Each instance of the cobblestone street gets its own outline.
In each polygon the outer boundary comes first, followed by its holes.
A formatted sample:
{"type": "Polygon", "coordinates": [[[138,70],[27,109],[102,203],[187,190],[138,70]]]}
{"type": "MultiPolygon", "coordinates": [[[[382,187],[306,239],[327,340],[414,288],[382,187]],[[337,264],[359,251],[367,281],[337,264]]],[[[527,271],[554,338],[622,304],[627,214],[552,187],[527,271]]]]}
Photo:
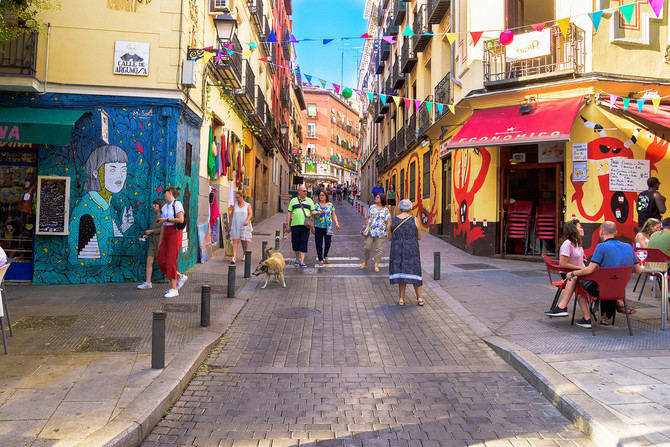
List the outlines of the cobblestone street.
{"type": "MultiPolygon", "coordinates": [[[[358,232],[362,220],[351,205],[335,202],[344,229],[334,235],[330,266],[297,270],[291,264],[287,268],[287,289],[272,283],[263,291],[259,279],[246,305],[209,356],[178,401],[148,437],[142,446],[282,446],[298,445],[427,446],[470,445],[503,446],[562,446],[591,444],[550,403],[489,348],[428,286],[424,288],[426,307],[418,307],[410,290],[406,307],[396,306],[397,289],[390,286],[384,269],[376,275],[371,266],[364,275],[357,267],[362,253],[362,240],[358,232]]],[[[307,264],[314,265],[314,246],[312,238],[307,264]]],[[[289,259],[288,245],[284,244],[284,255],[289,259]]]]}

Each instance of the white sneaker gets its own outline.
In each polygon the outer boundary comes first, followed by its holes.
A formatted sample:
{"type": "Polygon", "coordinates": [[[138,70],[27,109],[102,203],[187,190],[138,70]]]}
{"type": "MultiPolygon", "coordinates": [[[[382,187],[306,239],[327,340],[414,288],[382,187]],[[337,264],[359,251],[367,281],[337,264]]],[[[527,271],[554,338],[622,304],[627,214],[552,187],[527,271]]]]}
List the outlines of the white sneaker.
{"type": "Polygon", "coordinates": [[[146,282],[144,282],[136,287],[139,289],[151,289],[152,287],[152,283],[146,282]]]}
{"type": "Polygon", "coordinates": [[[182,277],[177,279],[177,290],[181,289],[185,283],[188,279],[188,276],[184,275],[182,275],[182,277]]]}
{"type": "Polygon", "coordinates": [[[167,293],[163,296],[166,298],[171,298],[176,297],[180,294],[179,293],[177,289],[169,289],[167,293]]]}

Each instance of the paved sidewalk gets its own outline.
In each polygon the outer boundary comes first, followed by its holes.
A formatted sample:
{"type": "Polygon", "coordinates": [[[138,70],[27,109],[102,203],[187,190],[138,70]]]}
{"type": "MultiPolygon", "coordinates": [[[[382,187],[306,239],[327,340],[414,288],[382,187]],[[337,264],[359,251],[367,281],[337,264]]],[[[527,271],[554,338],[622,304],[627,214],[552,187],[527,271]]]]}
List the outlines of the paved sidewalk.
{"type": "Polygon", "coordinates": [[[433,250],[442,252],[442,280],[438,282],[450,296],[450,304],[491,345],[596,441],[597,445],[670,445],[670,331],[660,331],[660,298],[652,295],[648,284],[641,301],[637,301],[638,293],[632,293],[633,280],[628,289],[629,304],[638,311],[632,317],[634,337],[629,337],[624,314],[619,314],[613,327],[596,326],[597,337],[592,337],[591,331],[570,325],[570,318],[548,318],[542,314],[549,307],[555,291],[549,284],[544,264],[470,256],[437,238],[427,235],[421,243],[424,271],[433,271],[433,250]]]}
{"type": "MultiPolygon", "coordinates": [[[[361,219],[350,205],[339,202],[335,204],[343,229],[334,236],[329,265],[323,268],[286,269],[287,289],[271,283],[263,290],[257,280],[248,302],[226,334],[217,344],[181,397],[144,442],[143,446],[255,447],[318,446],[432,447],[445,446],[569,446],[593,445],[538,392],[496,354],[441,298],[447,294],[437,285],[429,284],[425,287],[426,306],[416,307],[413,292],[408,292],[408,305],[397,306],[397,287],[390,287],[388,273],[357,269],[362,252],[361,219]]],[[[311,237],[307,264],[314,265],[314,245],[311,237]]]]}
{"type": "MultiPolygon", "coordinates": [[[[224,250],[220,248],[208,263],[197,265],[187,272],[189,279],[177,299],[163,299],[167,285],[166,281],[154,283],[153,290],[138,291],[135,284],[108,284],[53,286],[8,285],[8,301],[15,336],[8,338],[9,356],[0,355],[0,446],[74,446],[91,435],[94,440],[110,439],[131,429],[137,430],[139,421],[151,421],[147,415],[162,408],[146,429],[150,429],[173,399],[177,397],[214,342],[218,339],[245,303],[243,274],[245,264],[237,262],[237,299],[226,299],[228,262],[223,260],[224,250]],[[166,370],[151,370],[150,365],[152,310],[167,310],[166,370]],[[204,283],[212,285],[212,325],[208,328],[200,328],[200,287],[204,283]]],[[[255,226],[256,235],[251,245],[253,269],[260,258],[261,243],[264,239],[274,246],[274,230],[281,228],[285,215],[279,214],[255,226]]],[[[85,440],[84,446],[97,445],[85,440]]]]}

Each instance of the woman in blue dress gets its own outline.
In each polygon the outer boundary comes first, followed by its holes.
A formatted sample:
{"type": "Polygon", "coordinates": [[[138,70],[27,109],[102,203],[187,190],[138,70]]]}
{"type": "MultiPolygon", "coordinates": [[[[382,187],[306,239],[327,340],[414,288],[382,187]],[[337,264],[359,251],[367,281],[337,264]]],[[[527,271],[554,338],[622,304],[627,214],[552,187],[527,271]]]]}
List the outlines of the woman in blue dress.
{"type": "Polygon", "coordinates": [[[417,306],[423,306],[424,302],[422,290],[422,273],[419,246],[419,241],[423,236],[415,217],[410,214],[412,202],[406,199],[400,201],[398,206],[400,213],[391,220],[391,231],[388,236],[391,241],[389,272],[390,284],[399,284],[399,305],[404,305],[406,288],[407,284],[413,285],[417,298],[417,306]]]}
{"type": "Polygon", "coordinates": [[[333,205],[329,200],[328,193],[324,190],[318,191],[318,201],[312,214],[314,215],[314,221],[315,239],[318,261],[321,267],[326,263],[330,263],[328,259],[328,254],[330,249],[333,229],[333,224],[339,231],[340,225],[333,205]],[[324,246],[325,239],[325,248],[324,246]]]}

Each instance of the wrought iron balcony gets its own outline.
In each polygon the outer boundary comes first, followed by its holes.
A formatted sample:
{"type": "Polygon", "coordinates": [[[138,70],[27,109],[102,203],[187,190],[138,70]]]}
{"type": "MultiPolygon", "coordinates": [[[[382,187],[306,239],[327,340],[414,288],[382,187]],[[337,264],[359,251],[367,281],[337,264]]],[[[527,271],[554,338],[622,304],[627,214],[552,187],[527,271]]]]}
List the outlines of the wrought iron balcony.
{"type": "Polygon", "coordinates": [[[489,87],[544,78],[565,76],[584,72],[585,66],[585,32],[570,22],[565,38],[557,25],[545,30],[549,35],[549,54],[527,59],[515,60],[508,60],[506,52],[510,50],[501,44],[498,39],[484,41],[484,85],[489,87]]]}
{"type": "Polygon", "coordinates": [[[379,123],[383,122],[384,118],[384,113],[386,112],[382,112],[382,107],[380,98],[376,98],[374,102],[375,117],[374,120],[375,123],[379,123]]]}
{"type": "Polygon", "coordinates": [[[38,33],[33,33],[23,34],[13,40],[0,43],[0,74],[6,74],[28,76],[34,76],[36,72],[36,57],[38,37],[38,33]]]}
{"type": "MultiPolygon", "coordinates": [[[[389,73],[384,84],[384,90],[387,94],[391,94],[392,86],[392,73],[389,73]]],[[[392,100],[392,98],[388,98],[387,102],[390,103],[392,100]]]]}
{"type": "Polygon", "coordinates": [[[393,89],[396,90],[401,89],[404,84],[406,79],[406,75],[400,71],[400,63],[396,61],[393,66],[392,73],[392,82],[391,84],[393,89]]]}
{"type": "Polygon", "coordinates": [[[416,131],[416,118],[417,118],[416,114],[412,114],[407,121],[405,134],[406,148],[408,148],[415,142],[417,138],[416,131]]]}
{"type": "Polygon", "coordinates": [[[450,5],[450,0],[427,0],[427,16],[429,24],[439,24],[442,20],[449,9],[450,5]]]}
{"type": "Polygon", "coordinates": [[[416,54],[411,43],[411,38],[405,37],[403,40],[401,55],[401,71],[406,74],[411,72],[415,66],[417,62],[416,54]]]}
{"type": "Polygon", "coordinates": [[[223,55],[216,67],[217,71],[223,79],[225,83],[234,89],[240,88],[242,84],[242,58],[241,56],[242,48],[236,35],[230,42],[232,48],[233,54],[228,54],[222,43],[220,43],[223,50],[223,55]]]}
{"type": "Polygon", "coordinates": [[[272,52],[272,47],[274,44],[267,42],[270,35],[271,31],[267,17],[264,17],[263,20],[264,25],[263,26],[263,43],[260,44],[260,46],[263,50],[265,54],[265,58],[271,56],[272,52]]]}
{"type": "Polygon", "coordinates": [[[451,88],[450,73],[447,73],[443,79],[436,85],[434,92],[434,102],[442,104],[451,104],[451,88]]]}
{"type": "Polygon", "coordinates": [[[376,62],[375,70],[375,74],[382,74],[384,71],[385,63],[382,59],[381,61],[379,55],[376,62]]]}
{"type": "Polygon", "coordinates": [[[396,150],[394,154],[394,158],[403,152],[406,146],[405,145],[405,130],[404,126],[401,126],[398,130],[396,134],[396,150]]]}
{"type": "Polygon", "coordinates": [[[399,26],[392,23],[389,23],[389,24],[384,31],[384,36],[389,36],[396,37],[399,32],[399,26]]]}
{"type": "Polygon", "coordinates": [[[423,102],[420,107],[418,113],[418,125],[419,131],[422,135],[433,123],[432,116],[432,108],[430,113],[426,104],[426,101],[433,102],[433,95],[428,95],[423,102]]]}
{"type": "Polygon", "coordinates": [[[255,89],[255,106],[254,111],[249,115],[253,123],[258,126],[261,127],[265,126],[266,118],[266,114],[267,104],[262,90],[260,86],[256,84],[255,89]]]}
{"type": "Polygon", "coordinates": [[[382,40],[380,44],[380,60],[384,61],[388,59],[391,53],[391,46],[387,41],[383,40],[382,40]]]}
{"type": "Polygon", "coordinates": [[[255,105],[254,103],[255,87],[255,76],[248,60],[244,59],[242,63],[242,78],[240,87],[234,90],[235,99],[241,109],[248,112],[253,110],[255,105]]]}
{"type": "Polygon", "coordinates": [[[396,150],[396,139],[395,137],[390,140],[389,148],[388,150],[387,163],[388,163],[395,158],[396,150]]]}
{"type": "Polygon", "coordinates": [[[403,0],[395,0],[393,8],[393,13],[392,15],[393,19],[392,23],[396,26],[400,26],[403,22],[406,16],[407,10],[407,3],[403,0]]]}
{"type": "Polygon", "coordinates": [[[289,106],[290,98],[290,91],[289,86],[283,83],[280,94],[280,100],[283,107],[285,108],[289,106]]]}
{"type": "Polygon", "coordinates": [[[264,28],[263,0],[247,0],[248,7],[251,15],[251,20],[256,30],[259,35],[263,34],[264,28]]]}
{"type": "Polygon", "coordinates": [[[426,35],[425,33],[430,33],[432,29],[427,20],[427,10],[426,5],[421,5],[418,9],[414,18],[413,26],[413,30],[415,34],[414,38],[414,50],[417,52],[422,52],[430,41],[431,37],[430,35],[426,35]]]}

